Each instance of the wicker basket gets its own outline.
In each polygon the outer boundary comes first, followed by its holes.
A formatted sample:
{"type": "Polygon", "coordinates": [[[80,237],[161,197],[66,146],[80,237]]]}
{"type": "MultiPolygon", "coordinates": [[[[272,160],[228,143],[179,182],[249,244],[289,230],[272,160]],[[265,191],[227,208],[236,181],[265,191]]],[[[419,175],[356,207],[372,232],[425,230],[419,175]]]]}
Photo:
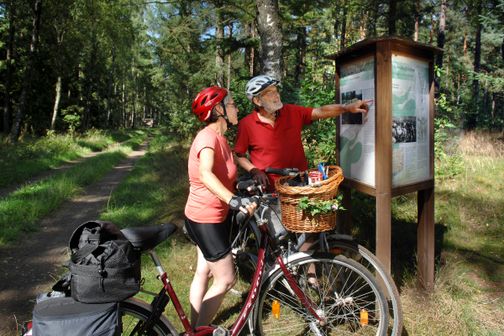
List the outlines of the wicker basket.
{"type": "Polygon", "coordinates": [[[306,197],[312,200],[329,200],[334,199],[338,191],[339,184],[343,181],[343,172],[341,168],[337,166],[328,166],[328,178],[320,182],[320,186],[288,186],[285,182],[292,177],[281,177],[276,181],[275,186],[280,198],[282,217],[282,222],[286,229],[293,232],[303,232],[307,233],[314,232],[320,232],[332,230],[336,225],[336,213],[332,212],[313,216],[298,209],[299,199],[306,197]]]}

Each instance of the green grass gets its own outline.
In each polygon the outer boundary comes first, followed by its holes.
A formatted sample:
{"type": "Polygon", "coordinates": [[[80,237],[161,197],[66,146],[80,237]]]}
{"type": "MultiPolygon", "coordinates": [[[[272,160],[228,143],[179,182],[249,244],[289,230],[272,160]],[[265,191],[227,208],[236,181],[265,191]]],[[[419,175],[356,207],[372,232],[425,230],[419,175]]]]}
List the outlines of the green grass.
{"type": "MultiPolygon", "coordinates": [[[[504,151],[485,150],[490,140],[487,135],[478,135],[470,134],[460,140],[460,147],[463,154],[463,172],[452,179],[440,179],[436,181],[435,209],[437,265],[435,291],[430,295],[420,292],[415,288],[415,278],[408,279],[402,288],[402,296],[406,320],[405,327],[410,335],[504,335],[503,319],[504,315],[504,246],[502,237],[504,232],[504,157],[504,151]]],[[[415,199],[409,199],[403,204],[395,204],[394,217],[402,217],[409,221],[414,208],[415,199]]],[[[410,272],[414,272],[413,265],[409,265],[410,272]]]]}
{"type": "Polygon", "coordinates": [[[14,242],[25,232],[37,230],[37,223],[43,218],[55,210],[66,200],[79,194],[84,187],[100,179],[118,163],[126,157],[127,153],[140,144],[146,136],[144,132],[135,132],[126,143],[109,149],[95,157],[89,159],[71,168],[66,172],[52,176],[35,183],[24,186],[4,198],[0,199],[0,246],[14,242]]]}
{"type": "MultiPolygon", "coordinates": [[[[412,194],[393,198],[393,230],[392,234],[393,274],[400,289],[405,318],[405,335],[502,335],[504,315],[504,245],[502,241],[504,226],[504,152],[490,153],[486,149],[481,152],[464,150],[464,142],[460,141],[461,153],[464,164],[464,172],[452,178],[447,178],[441,174],[436,181],[435,210],[436,238],[436,278],[434,292],[427,293],[417,288],[416,263],[416,196],[412,194]]],[[[188,146],[178,144],[176,139],[157,133],[147,156],[139,161],[132,174],[113,194],[107,210],[102,217],[124,226],[151,224],[173,221],[180,225],[187,194],[187,172],[186,161],[188,146]]],[[[186,312],[190,312],[188,298],[190,285],[195,268],[196,256],[194,247],[178,232],[167,242],[161,244],[157,250],[186,312]]],[[[353,235],[373,250],[375,233],[374,224],[374,198],[354,194],[353,235]]],[[[214,323],[230,326],[243,302],[243,298],[228,293],[214,323]]],[[[160,286],[150,260],[144,258],[142,272],[147,290],[158,292],[160,286]]],[[[177,321],[173,306],[169,304],[166,313],[171,321],[177,321]]],[[[485,137],[481,144],[474,144],[469,148],[487,148],[484,144],[489,140],[485,137]]],[[[139,293],[139,297],[148,301],[152,299],[149,295],[139,293]]],[[[239,285],[241,289],[247,288],[247,284],[242,281],[239,285]]],[[[176,322],[176,326],[181,330],[181,326],[176,322]]]]}
{"type": "Polygon", "coordinates": [[[103,131],[95,130],[91,130],[81,136],[59,135],[51,135],[32,141],[27,141],[13,145],[7,144],[0,145],[0,188],[25,181],[27,179],[42,172],[59,166],[67,162],[81,157],[93,151],[98,152],[117,142],[128,141],[137,141],[140,135],[136,132],[119,131],[112,133],[107,133],[103,131]]]}

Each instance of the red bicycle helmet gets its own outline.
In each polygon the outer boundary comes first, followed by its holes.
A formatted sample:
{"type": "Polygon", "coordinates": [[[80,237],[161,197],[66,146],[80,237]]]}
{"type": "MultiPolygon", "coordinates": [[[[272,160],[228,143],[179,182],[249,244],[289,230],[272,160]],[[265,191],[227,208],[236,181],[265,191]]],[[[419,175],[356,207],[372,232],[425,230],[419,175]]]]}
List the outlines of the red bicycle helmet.
{"type": "Polygon", "coordinates": [[[228,93],[227,90],[218,86],[213,86],[204,89],[197,95],[192,104],[192,109],[193,113],[197,116],[200,121],[205,121],[209,119],[212,109],[221,102],[228,93]]]}

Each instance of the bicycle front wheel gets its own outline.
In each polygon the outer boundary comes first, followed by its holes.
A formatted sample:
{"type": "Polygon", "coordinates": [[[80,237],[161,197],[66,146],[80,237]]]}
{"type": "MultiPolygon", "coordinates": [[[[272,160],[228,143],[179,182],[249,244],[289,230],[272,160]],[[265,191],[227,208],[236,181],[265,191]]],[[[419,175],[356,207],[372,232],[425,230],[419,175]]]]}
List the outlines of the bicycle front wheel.
{"type": "Polygon", "coordinates": [[[389,320],[392,330],[390,334],[392,336],[399,336],[402,334],[403,324],[403,314],[399,291],[398,290],[396,285],[389,273],[385,269],[385,268],[375,255],[363,246],[348,240],[335,238],[331,236],[327,236],[327,247],[329,252],[335,254],[342,254],[358,262],[368,269],[375,278],[379,280],[378,282],[386,292],[390,311],[389,320]]]}
{"type": "Polygon", "coordinates": [[[264,285],[259,299],[255,316],[257,332],[262,335],[386,335],[388,320],[388,310],[387,301],[372,275],[361,265],[354,261],[343,256],[336,256],[325,253],[316,253],[312,256],[306,256],[288,263],[287,266],[298,285],[314,304],[316,313],[321,317],[322,321],[316,320],[303,305],[290,287],[281,269],[272,274],[264,285]]]}
{"type": "Polygon", "coordinates": [[[159,336],[166,336],[170,335],[174,336],[179,335],[173,326],[169,322],[164,319],[159,319],[152,324],[152,326],[147,327],[146,322],[152,313],[150,306],[140,303],[133,299],[129,299],[120,303],[121,323],[122,331],[121,335],[126,336],[140,335],[159,336]]]}

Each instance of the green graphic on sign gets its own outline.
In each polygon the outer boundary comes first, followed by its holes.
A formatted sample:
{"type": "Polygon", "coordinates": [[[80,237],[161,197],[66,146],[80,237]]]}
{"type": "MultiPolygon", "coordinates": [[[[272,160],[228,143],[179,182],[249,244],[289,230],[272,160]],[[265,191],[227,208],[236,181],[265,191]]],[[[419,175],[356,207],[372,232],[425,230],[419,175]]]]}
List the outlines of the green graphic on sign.
{"type": "Polygon", "coordinates": [[[341,140],[341,164],[343,171],[347,172],[349,176],[352,176],[351,169],[352,164],[359,162],[362,156],[362,143],[358,142],[358,132],[352,139],[342,136],[340,142],[341,140]]]}
{"type": "Polygon", "coordinates": [[[392,103],[393,101],[393,112],[394,116],[416,116],[416,104],[415,99],[412,93],[411,94],[412,88],[411,86],[402,94],[393,94],[392,103]]]}

